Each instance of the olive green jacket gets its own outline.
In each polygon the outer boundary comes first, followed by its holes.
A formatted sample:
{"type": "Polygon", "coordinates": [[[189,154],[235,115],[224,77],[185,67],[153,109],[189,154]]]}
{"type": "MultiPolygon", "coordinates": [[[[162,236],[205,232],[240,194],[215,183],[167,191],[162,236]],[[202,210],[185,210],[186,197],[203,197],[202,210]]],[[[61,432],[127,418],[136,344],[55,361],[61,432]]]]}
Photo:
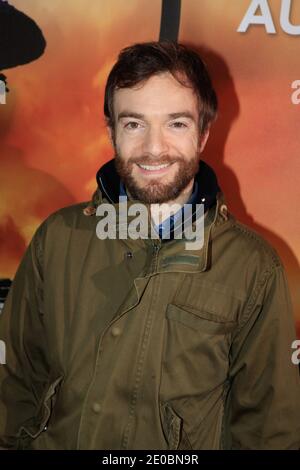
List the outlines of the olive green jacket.
{"type": "Polygon", "coordinates": [[[0,448],[63,449],[296,449],[300,447],[300,386],[298,369],[291,361],[291,345],[296,336],[284,269],[276,253],[260,236],[236,221],[228,212],[221,192],[206,214],[204,246],[199,250],[185,250],[185,240],[133,239],[98,240],[95,229],[100,217],[94,214],[96,205],[112,200],[99,188],[92,205],[80,204],[62,209],[52,215],[39,227],[19,267],[0,319],[0,339],[6,347],[6,364],[0,365],[0,448]]]}

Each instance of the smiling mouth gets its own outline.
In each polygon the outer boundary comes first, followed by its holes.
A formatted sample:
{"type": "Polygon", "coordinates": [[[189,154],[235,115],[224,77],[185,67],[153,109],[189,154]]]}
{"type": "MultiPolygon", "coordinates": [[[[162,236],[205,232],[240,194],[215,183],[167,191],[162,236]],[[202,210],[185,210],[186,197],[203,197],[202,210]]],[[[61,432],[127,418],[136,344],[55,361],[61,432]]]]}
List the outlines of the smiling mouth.
{"type": "Polygon", "coordinates": [[[167,168],[173,164],[171,163],[165,163],[167,164],[149,165],[137,164],[139,168],[145,171],[151,172],[155,172],[166,169],[167,168]]]}

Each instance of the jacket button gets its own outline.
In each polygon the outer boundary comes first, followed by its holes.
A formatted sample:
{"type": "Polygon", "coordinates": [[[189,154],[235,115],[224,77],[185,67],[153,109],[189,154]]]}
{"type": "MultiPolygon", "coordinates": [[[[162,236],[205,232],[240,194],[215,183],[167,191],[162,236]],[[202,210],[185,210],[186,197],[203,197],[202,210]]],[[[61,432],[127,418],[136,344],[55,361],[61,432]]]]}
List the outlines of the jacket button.
{"type": "Polygon", "coordinates": [[[96,402],[94,404],[93,402],[92,408],[94,412],[98,414],[99,412],[100,414],[101,408],[102,410],[101,404],[100,404],[96,402]]]}
{"type": "Polygon", "coordinates": [[[120,328],[118,327],[113,327],[111,331],[112,336],[116,337],[120,335],[121,335],[122,332],[120,328]]]}

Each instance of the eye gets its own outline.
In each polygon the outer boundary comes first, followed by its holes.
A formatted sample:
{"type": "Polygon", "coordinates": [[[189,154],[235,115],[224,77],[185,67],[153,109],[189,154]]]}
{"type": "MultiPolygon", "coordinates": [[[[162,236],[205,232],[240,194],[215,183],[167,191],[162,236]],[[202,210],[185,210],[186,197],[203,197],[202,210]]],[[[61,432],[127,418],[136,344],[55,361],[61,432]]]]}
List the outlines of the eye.
{"type": "Polygon", "coordinates": [[[124,128],[130,130],[134,130],[138,129],[141,125],[137,122],[133,121],[129,121],[131,122],[127,122],[124,126],[124,128]]]}
{"type": "Polygon", "coordinates": [[[188,125],[184,122],[180,121],[176,121],[171,123],[171,127],[175,128],[176,129],[184,129],[188,127],[188,125]]]}

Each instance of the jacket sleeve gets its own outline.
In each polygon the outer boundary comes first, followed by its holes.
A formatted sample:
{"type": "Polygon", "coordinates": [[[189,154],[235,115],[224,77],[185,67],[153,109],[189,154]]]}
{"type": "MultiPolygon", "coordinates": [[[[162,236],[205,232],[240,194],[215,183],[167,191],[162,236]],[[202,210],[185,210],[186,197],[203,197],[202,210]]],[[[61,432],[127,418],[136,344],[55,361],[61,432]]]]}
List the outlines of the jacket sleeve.
{"type": "Polygon", "coordinates": [[[246,313],[233,339],[230,358],[229,391],[225,405],[224,447],[235,449],[300,449],[300,383],[298,366],[294,365],[292,361],[292,344],[296,337],[290,298],[284,268],[278,264],[267,272],[249,300],[246,313]]]}
{"type": "Polygon", "coordinates": [[[40,226],[27,249],[18,269],[3,309],[0,319],[1,358],[0,371],[0,448],[5,449],[23,448],[26,439],[23,426],[32,426],[37,415],[44,389],[48,380],[49,366],[47,356],[47,346],[43,320],[43,284],[41,234],[44,226],[40,226]]]}

